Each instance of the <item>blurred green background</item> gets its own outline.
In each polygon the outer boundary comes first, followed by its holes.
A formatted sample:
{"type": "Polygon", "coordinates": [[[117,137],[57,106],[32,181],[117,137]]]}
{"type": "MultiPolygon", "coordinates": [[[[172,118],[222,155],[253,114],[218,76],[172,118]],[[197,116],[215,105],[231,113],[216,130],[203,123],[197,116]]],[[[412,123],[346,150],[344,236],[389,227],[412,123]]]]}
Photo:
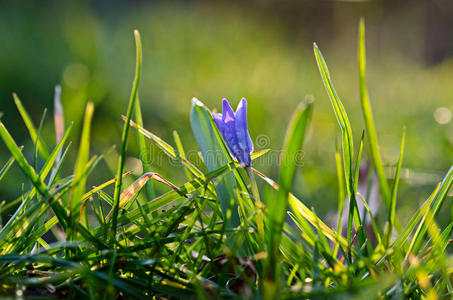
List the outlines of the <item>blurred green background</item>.
{"type": "MultiPolygon", "coordinates": [[[[335,140],[340,132],[313,58],[312,43],[317,42],[327,61],[335,86],[345,105],[351,121],[357,143],[364,125],[360,107],[357,68],[357,27],[360,16],[366,17],[368,85],[384,161],[389,168],[389,176],[393,176],[391,168],[396,163],[403,126],[407,126],[407,141],[398,208],[399,215],[405,219],[415,208],[415,204],[425,199],[453,162],[453,127],[451,120],[453,88],[453,9],[449,1],[283,1],[247,1],[0,1],[0,110],[3,114],[2,121],[12,133],[18,144],[23,144],[28,158],[33,160],[33,145],[15,107],[11,94],[17,92],[37,126],[45,107],[48,111],[42,134],[49,145],[55,145],[53,121],[53,93],[55,84],[61,84],[66,124],[75,121],[72,140],[76,142],[86,101],[95,102],[91,154],[99,154],[120,141],[122,124],[121,115],[125,113],[133,76],[135,60],[133,29],[141,30],[144,48],[140,96],[146,128],[172,143],[172,130],[178,130],[187,150],[193,154],[197,147],[190,129],[189,115],[192,97],[196,97],[212,108],[220,109],[221,98],[227,97],[234,107],[243,96],[249,101],[249,128],[256,149],[271,148],[271,155],[256,160],[255,167],[276,179],[278,175],[276,154],[280,149],[289,117],[298,103],[310,94],[316,100],[312,124],[295,186],[296,193],[323,215],[336,208],[337,182],[334,160],[335,140]]],[[[18,168],[14,168],[0,186],[0,200],[13,200],[21,194],[21,183],[25,181],[18,168]]],[[[184,171],[159,159],[156,148],[150,147],[154,154],[153,170],[181,185],[184,181],[184,171]]],[[[98,184],[112,177],[107,164],[102,164],[91,177],[90,185],[98,184]]],[[[130,140],[128,168],[136,168],[136,136],[134,130],[130,140]]],[[[0,163],[4,163],[9,157],[5,145],[0,144],[0,163]]],[[[70,156],[65,166],[67,175],[71,174],[74,156],[70,156]]]]}

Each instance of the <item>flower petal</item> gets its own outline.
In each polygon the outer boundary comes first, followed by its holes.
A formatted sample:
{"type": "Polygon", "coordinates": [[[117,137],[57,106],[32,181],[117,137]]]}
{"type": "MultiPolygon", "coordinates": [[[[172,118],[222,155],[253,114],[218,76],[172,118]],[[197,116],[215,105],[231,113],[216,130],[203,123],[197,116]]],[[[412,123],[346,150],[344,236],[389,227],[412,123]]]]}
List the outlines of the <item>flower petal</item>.
{"type": "Polygon", "coordinates": [[[222,102],[222,110],[223,122],[227,123],[232,122],[234,122],[235,118],[235,114],[229,103],[227,99],[224,98],[222,102]]]}
{"type": "Polygon", "coordinates": [[[222,114],[218,113],[213,113],[212,116],[221,134],[224,135],[225,125],[222,118],[222,114]]]}
{"type": "Polygon", "coordinates": [[[240,147],[244,152],[249,153],[253,152],[253,144],[248,131],[247,122],[247,102],[244,97],[239,104],[236,111],[236,117],[235,128],[237,139],[239,143],[240,147]]]}

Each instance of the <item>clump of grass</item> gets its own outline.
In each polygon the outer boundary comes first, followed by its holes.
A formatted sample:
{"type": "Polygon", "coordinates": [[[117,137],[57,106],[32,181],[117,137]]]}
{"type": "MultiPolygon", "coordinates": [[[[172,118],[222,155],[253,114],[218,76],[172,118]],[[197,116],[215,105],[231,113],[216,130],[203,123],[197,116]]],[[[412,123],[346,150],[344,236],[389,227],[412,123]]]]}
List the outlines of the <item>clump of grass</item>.
{"type": "MultiPolygon", "coordinates": [[[[292,159],[302,147],[313,107],[312,101],[305,101],[297,107],[289,123],[284,144],[279,179],[275,181],[253,168],[243,168],[231,156],[212,118],[210,110],[196,98],[192,101],[191,126],[207,171],[200,170],[187,158],[178,133],[174,133],[176,148],[144,128],[138,95],[141,65],[141,45],[139,32],[135,31],[137,55],[136,71],[126,115],[115,177],[87,190],[86,182],[92,171],[110,152],[90,157],[90,128],[95,106],[88,102],[73,174],[63,174],[61,169],[71,145],[67,140],[73,124],[64,129],[63,113],[57,88],[55,103],[56,147],[49,147],[15,94],[14,99],[35,146],[35,162],[40,159],[44,162],[40,168],[29,162],[4,125],[0,121],[0,136],[12,155],[0,171],[0,181],[15,162],[33,185],[17,199],[2,204],[2,212],[12,208],[17,209],[1,226],[0,239],[0,294],[11,297],[62,297],[99,299],[126,298],[192,298],[208,299],[241,297],[270,299],[287,298],[389,299],[448,298],[452,295],[451,273],[453,261],[447,252],[453,223],[441,229],[435,220],[447,197],[453,181],[453,168],[406,224],[399,224],[396,214],[399,175],[403,160],[405,135],[403,129],[400,153],[391,189],[385,175],[365,80],[365,47],[364,24],[362,20],[359,37],[359,80],[361,100],[366,129],[361,137],[358,149],[354,150],[352,130],[345,108],[336,92],[325,61],[318,47],[314,46],[315,58],[341,131],[341,145],[335,155],[340,187],[338,228],[331,228],[291,192],[297,166],[292,159]],[[382,198],[385,204],[384,223],[379,223],[368,206],[367,195],[358,194],[359,167],[365,142],[368,143],[382,198]],[[187,182],[179,186],[155,172],[147,159],[146,139],[154,144],[186,173],[187,182]],[[131,129],[136,129],[144,174],[127,187],[123,185],[123,177],[132,176],[125,166],[127,143],[131,129]],[[344,195],[348,201],[347,234],[343,236],[341,230],[344,195]],[[167,193],[157,194],[151,181],[168,186],[167,193]],[[272,188],[258,190],[256,180],[272,188]],[[145,188],[144,202],[137,197],[145,188]],[[365,213],[359,212],[359,203],[363,204],[365,213]],[[113,195],[107,192],[109,186],[114,186],[113,195]],[[369,231],[366,219],[372,224],[369,231]]],[[[252,159],[265,155],[267,150],[252,154],[252,159]]]]}

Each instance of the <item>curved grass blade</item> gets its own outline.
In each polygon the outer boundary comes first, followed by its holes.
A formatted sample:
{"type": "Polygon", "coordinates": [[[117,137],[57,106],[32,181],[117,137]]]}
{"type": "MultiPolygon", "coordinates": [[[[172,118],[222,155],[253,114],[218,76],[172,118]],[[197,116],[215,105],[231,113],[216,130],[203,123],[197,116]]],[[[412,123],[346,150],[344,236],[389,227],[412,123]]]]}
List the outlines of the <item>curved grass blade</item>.
{"type": "Polygon", "coordinates": [[[432,223],[439,212],[441,207],[447,196],[450,189],[453,184],[453,167],[451,167],[441,184],[440,188],[437,193],[435,197],[429,210],[429,216],[423,219],[421,223],[419,224],[419,228],[416,234],[413,239],[412,245],[413,245],[412,249],[410,248],[407,255],[412,251],[412,252],[417,254],[423,243],[424,239],[423,239],[426,233],[428,227],[432,223]]]}
{"type": "Polygon", "coordinates": [[[36,188],[39,192],[41,194],[50,201],[51,206],[59,220],[60,223],[65,229],[66,225],[66,214],[63,208],[59,204],[52,200],[53,197],[48,190],[42,179],[30,165],[26,160],[21,151],[7,130],[2,122],[0,122],[0,137],[1,137],[11,153],[15,158],[22,170],[25,174],[32,182],[36,188]]]}
{"type": "Polygon", "coordinates": [[[91,122],[94,111],[94,105],[92,102],[88,102],[85,113],[81,138],[80,142],[78,155],[75,166],[74,171],[74,178],[73,185],[70,197],[69,205],[70,211],[70,225],[71,231],[67,233],[69,233],[69,238],[71,239],[75,237],[73,235],[74,227],[78,223],[77,218],[78,212],[75,208],[81,205],[81,198],[85,192],[86,180],[87,179],[86,168],[89,160],[90,140],[91,122]]]}
{"type": "Polygon", "coordinates": [[[350,196],[352,192],[353,180],[352,174],[353,170],[352,164],[353,158],[353,142],[352,131],[349,120],[343,105],[335,90],[325,61],[316,43],[314,43],[314,53],[323,82],[330,99],[338,122],[342,133],[343,156],[343,160],[345,168],[345,175],[347,183],[347,191],[350,196]]]}
{"type": "Polygon", "coordinates": [[[400,251],[405,243],[406,243],[408,238],[410,234],[415,228],[419,221],[425,216],[427,211],[430,207],[436,196],[440,188],[441,184],[440,182],[427,200],[423,204],[414,214],[411,218],[402,232],[394,242],[392,248],[396,250],[400,251]]]}
{"type": "Polygon", "coordinates": [[[370,217],[371,222],[373,231],[376,237],[376,239],[378,243],[378,248],[382,243],[382,241],[381,236],[379,232],[378,227],[376,223],[375,219],[372,213],[370,208],[369,208],[368,204],[361,194],[358,194],[358,195],[362,202],[366,210],[370,217]]]}
{"type": "MultiPolygon", "coordinates": [[[[180,163],[195,176],[200,176],[204,173],[197,168],[189,161],[177,155],[176,151],[173,147],[163,140],[156,135],[150,132],[142,127],[131,120],[130,125],[138,130],[140,134],[144,135],[146,137],[156,144],[167,156],[176,161],[180,163]]],[[[126,117],[122,116],[123,120],[126,121],[126,117]]]]}
{"type": "MultiPolygon", "coordinates": [[[[151,179],[152,179],[165,184],[173,189],[179,193],[179,188],[164,178],[160,175],[156,173],[149,172],[144,174],[128,187],[121,193],[120,198],[119,209],[121,209],[128,204],[131,200],[135,198],[145,184],[151,179]]],[[[113,207],[106,217],[106,222],[110,216],[113,212],[113,207]]]]}
{"type": "Polygon", "coordinates": [[[29,132],[30,136],[33,141],[36,141],[37,148],[40,154],[45,161],[47,160],[49,155],[49,151],[46,145],[42,139],[38,136],[37,131],[30,117],[24,107],[22,103],[16,93],[13,93],[13,98],[17,108],[29,132]]]}
{"type": "Polygon", "coordinates": [[[400,176],[400,172],[404,153],[405,140],[405,136],[406,132],[404,127],[403,129],[403,133],[401,141],[400,152],[396,170],[395,175],[391,196],[390,209],[388,216],[388,230],[386,234],[386,248],[391,242],[391,238],[393,229],[395,222],[396,202],[397,198],[397,194],[400,176]]]}
{"type": "MultiPolygon", "coordinates": [[[[341,160],[341,156],[338,149],[338,143],[336,138],[336,143],[335,158],[337,175],[338,185],[338,206],[337,213],[338,211],[337,229],[337,233],[338,237],[342,236],[343,213],[345,200],[344,183],[344,175],[343,168],[341,160]]],[[[334,249],[333,253],[335,258],[338,252],[339,244],[335,243],[334,249]]]]}
{"type": "MultiPolygon", "coordinates": [[[[119,227],[122,221],[128,223],[135,220],[141,216],[143,210],[146,214],[152,212],[162,207],[180,199],[186,199],[181,195],[187,195],[196,193],[198,189],[206,189],[209,182],[231,170],[232,168],[236,168],[235,164],[223,166],[218,169],[196,178],[193,180],[186,183],[178,188],[178,192],[174,189],[162,195],[157,197],[151,201],[146,203],[141,206],[141,209],[136,209],[128,211],[121,215],[118,220],[119,227]]],[[[98,229],[96,234],[97,236],[105,234],[105,228],[98,229]]]]}
{"type": "MultiPolygon", "coordinates": [[[[24,173],[30,180],[36,188],[39,193],[43,196],[45,201],[50,205],[63,229],[66,229],[68,224],[68,217],[63,207],[56,201],[55,196],[52,192],[51,193],[40,177],[26,160],[21,151],[7,130],[2,122],[0,122],[0,137],[1,137],[11,153],[14,157],[24,173]]],[[[87,240],[92,242],[102,248],[108,246],[94,238],[91,234],[84,226],[80,225],[77,231],[82,234],[87,240]]]]}
{"type": "Polygon", "coordinates": [[[366,67],[365,26],[363,17],[360,21],[359,30],[358,55],[359,77],[360,93],[362,110],[367,132],[369,145],[371,154],[378,178],[380,190],[388,211],[390,210],[390,202],[391,198],[389,186],[386,178],[382,161],[379,150],[379,146],[370,102],[366,82],[366,67]]]}
{"type": "Polygon", "coordinates": [[[267,202],[267,218],[269,222],[270,230],[270,238],[268,248],[268,258],[266,264],[265,282],[263,288],[268,300],[276,297],[280,288],[278,279],[280,278],[279,251],[283,226],[287,213],[289,194],[291,190],[295,176],[297,166],[295,160],[303,144],[306,131],[311,115],[313,104],[307,101],[300,103],[293,114],[287,129],[283,149],[283,154],[280,167],[279,188],[277,192],[276,199],[267,202]]]}
{"type": "MultiPolygon", "coordinates": [[[[179,135],[177,131],[175,130],[174,129],[173,134],[174,139],[176,146],[176,155],[180,157],[182,161],[183,160],[187,160],[183,146],[179,135]]],[[[194,178],[193,174],[186,168],[184,168],[184,170],[188,179],[191,180],[194,178]]]]}
{"type": "Polygon", "coordinates": [[[120,155],[118,160],[117,175],[118,180],[115,182],[114,195],[114,200],[112,222],[112,238],[116,239],[117,222],[119,207],[120,195],[122,183],[122,176],[124,168],[127,144],[128,134],[134,106],[138,96],[138,86],[140,81],[142,62],[142,47],[140,34],[138,30],[134,30],[134,34],[136,47],[136,62],[135,75],[134,79],[131,93],[128,106],[126,117],[126,121],[123,127],[122,137],[121,142],[121,148],[120,155]]]}
{"type": "Polygon", "coordinates": [[[47,108],[45,108],[41,117],[41,118],[37,132],[37,135],[36,140],[33,140],[34,144],[34,148],[33,165],[34,169],[37,169],[38,155],[38,150],[37,146],[38,142],[41,138],[41,132],[47,113],[47,108]]]}
{"type": "Polygon", "coordinates": [[[6,173],[12,165],[13,164],[15,160],[14,157],[11,157],[5,164],[0,171],[0,181],[2,180],[6,173]]]}
{"type": "MultiPolygon", "coordinates": [[[[342,140],[343,160],[347,192],[350,202],[350,206],[355,209],[350,212],[349,219],[353,218],[356,231],[361,226],[357,204],[355,186],[353,174],[353,139],[351,126],[347,115],[343,105],[334,87],[324,58],[316,43],[314,43],[314,52],[318,67],[325,87],[330,99],[336,117],[342,133],[342,140]]],[[[348,231],[348,243],[351,244],[351,238],[350,231],[348,231]]]]}
{"type": "MultiPolygon", "coordinates": [[[[145,138],[142,134],[138,133],[137,137],[139,146],[139,156],[142,163],[143,173],[147,173],[151,172],[151,163],[150,149],[147,149],[145,138]]],[[[139,126],[143,126],[143,121],[139,97],[137,97],[135,104],[135,110],[136,122],[139,126]]],[[[155,192],[152,181],[148,181],[146,184],[146,192],[149,200],[155,198],[155,192]]]]}
{"type": "MultiPolygon", "coordinates": [[[[317,224],[323,232],[326,237],[330,240],[335,243],[339,243],[341,247],[347,248],[348,242],[342,237],[337,235],[335,231],[328,226],[320,219],[307,207],[297,198],[291,193],[289,193],[288,202],[289,206],[298,220],[307,221],[312,224],[316,228],[317,224]]],[[[252,171],[265,181],[269,185],[276,190],[279,190],[279,185],[274,181],[255,169],[252,168],[252,171]]],[[[311,231],[314,237],[315,234],[312,229],[308,226],[307,231],[311,231]]]]}

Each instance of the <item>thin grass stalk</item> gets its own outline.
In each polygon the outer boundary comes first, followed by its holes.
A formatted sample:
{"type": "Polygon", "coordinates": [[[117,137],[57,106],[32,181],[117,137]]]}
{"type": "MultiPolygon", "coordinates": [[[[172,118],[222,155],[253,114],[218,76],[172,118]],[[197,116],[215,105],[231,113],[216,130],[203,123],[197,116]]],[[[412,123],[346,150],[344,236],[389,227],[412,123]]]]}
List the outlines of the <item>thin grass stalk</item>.
{"type": "Polygon", "coordinates": [[[115,183],[113,202],[112,227],[112,238],[116,240],[117,223],[122,182],[123,178],[122,176],[125,162],[127,145],[127,141],[133,109],[137,96],[142,64],[142,47],[140,35],[139,31],[135,29],[134,33],[136,48],[136,63],[135,76],[130,97],[126,118],[126,122],[124,123],[121,144],[121,148],[120,155],[118,160],[117,177],[116,175],[117,180],[115,183]]]}

